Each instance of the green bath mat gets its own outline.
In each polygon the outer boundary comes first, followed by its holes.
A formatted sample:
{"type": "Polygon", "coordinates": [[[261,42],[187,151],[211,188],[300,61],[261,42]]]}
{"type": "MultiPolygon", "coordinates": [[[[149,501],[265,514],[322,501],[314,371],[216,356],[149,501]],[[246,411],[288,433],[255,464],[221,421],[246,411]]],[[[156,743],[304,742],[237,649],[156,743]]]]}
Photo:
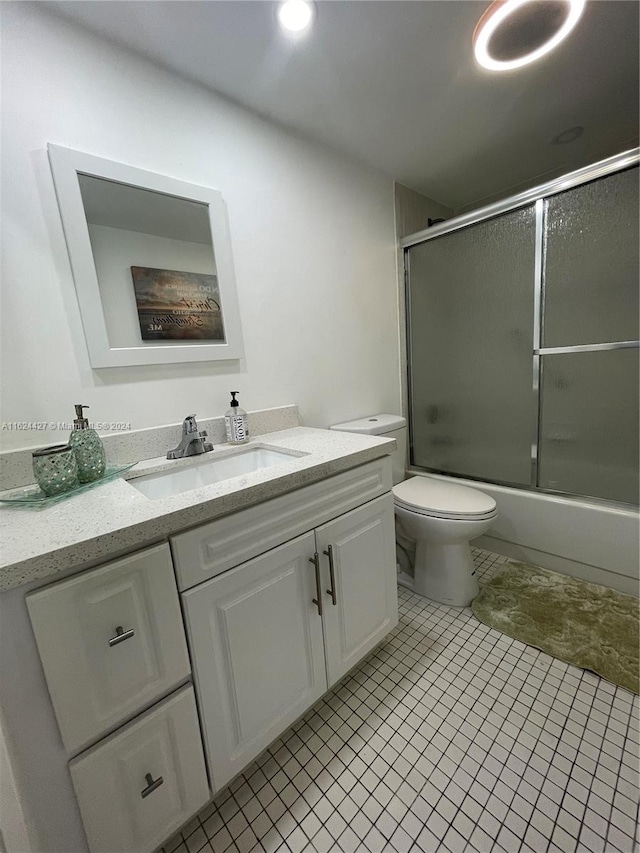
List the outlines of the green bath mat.
{"type": "Polygon", "coordinates": [[[593,671],[602,677],[634,693],[639,693],[639,644],[640,640],[639,603],[638,599],[595,584],[522,563],[510,563],[505,571],[486,583],[472,604],[473,613],[483,623],[572,665],[593,671]]]}

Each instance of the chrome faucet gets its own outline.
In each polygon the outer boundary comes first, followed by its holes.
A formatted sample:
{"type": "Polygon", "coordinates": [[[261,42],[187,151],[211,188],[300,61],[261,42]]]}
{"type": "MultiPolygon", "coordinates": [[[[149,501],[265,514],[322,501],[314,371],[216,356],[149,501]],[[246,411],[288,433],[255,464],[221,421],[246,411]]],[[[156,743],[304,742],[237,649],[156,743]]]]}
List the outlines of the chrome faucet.
{"type": "Polygon", "coordinates": [[[197,455],[214,450],[212,443],[204,441],[207,436],[206,430],[200,431],[199,432],[195,415],[188,415],[184,420],[182,430],[182,437],[180,443],[175,449],[168,451],[167,456],[168,459],[174,459],[197,455]]]}

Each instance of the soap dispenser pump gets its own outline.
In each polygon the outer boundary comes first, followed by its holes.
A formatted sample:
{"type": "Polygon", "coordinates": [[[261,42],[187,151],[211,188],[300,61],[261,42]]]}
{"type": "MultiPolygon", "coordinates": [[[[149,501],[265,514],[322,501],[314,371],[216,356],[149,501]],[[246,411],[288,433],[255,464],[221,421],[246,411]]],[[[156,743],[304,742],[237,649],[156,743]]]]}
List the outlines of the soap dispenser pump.
{"type": "Polygon", "coordinates": [[[236,396],[240,392],[234,391],[230,392],[232,397],[230,407],[225,416],[225,422],[227,441],[232,444],[241,444],[246,443],[249,439],[249,433],[247,413],[240,407],[236,396]]]}
{"type": "Polygon", "coordinates": [[[78,470],[78,479],[80,483],[88,483],[99,479],[104,473],[106,466],[106,457],[102,442],[96,431],[89,427],[88,419],[84,417],[82,410],[89,407],[81,404],[75,404],[76,417],[73,430],[70,436],[69,443],[74,451],[76,457],[78,470]]]}

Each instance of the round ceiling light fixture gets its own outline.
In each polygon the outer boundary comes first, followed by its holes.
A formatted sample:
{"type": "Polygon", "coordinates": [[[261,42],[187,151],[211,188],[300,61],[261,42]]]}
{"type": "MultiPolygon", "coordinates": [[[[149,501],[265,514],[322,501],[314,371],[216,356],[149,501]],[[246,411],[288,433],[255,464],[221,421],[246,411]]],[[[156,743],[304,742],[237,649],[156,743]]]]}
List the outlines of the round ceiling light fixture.
{"type": "Polygon", "coordinates": [[[313,8],[310,2],[306,2],[306,0],[287,0],[280,5],[278,12],[278,18],[282,27],[291,32],[300,32],[309,26],[313,17],[313,8]]]}
{"type": "Polygon", "coordinates": [[[478,22],[473,35],[474,54],[477,62],[483,67],[493,71],[506,71],[518,68],[538,60],[559,45],[571,32],[582,15],[587,0],[494,0],[486,10],[478,22]]]}

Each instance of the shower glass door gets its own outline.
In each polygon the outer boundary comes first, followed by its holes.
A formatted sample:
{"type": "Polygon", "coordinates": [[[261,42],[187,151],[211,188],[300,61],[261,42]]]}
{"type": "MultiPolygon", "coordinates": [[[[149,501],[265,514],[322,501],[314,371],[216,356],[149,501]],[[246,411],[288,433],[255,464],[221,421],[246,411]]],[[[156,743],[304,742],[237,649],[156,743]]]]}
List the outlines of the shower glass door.
{"type": "Polygon", "coordinates": [[[538,485],[545,489],[632,503],[638,503],[638,463],[639,433],[638,414],[639,265],[639,213],[638,168],[632,168],[553,196],[547,202],[544,247],[543,314],[541,360],[541,408],[538,485]]]}
{"type": "Polygon", "coordinates": [[[530,484],[533,431],[532,362],[534,308],[535,209],[530,206],[411,247],[409,251],[408,310],[412,444],[412,464],[432,470],[514,484],[530,484]]]}
{"type": "Polygon", "coordinates": [[[558,493],[638,503],[639,421],[639,196],[637,152],[599,165],[527,193],[520,199],[495,205],[493,215],[471,214],[406,240],[407,347],[411,465],[425,470],[558,493]]]}

